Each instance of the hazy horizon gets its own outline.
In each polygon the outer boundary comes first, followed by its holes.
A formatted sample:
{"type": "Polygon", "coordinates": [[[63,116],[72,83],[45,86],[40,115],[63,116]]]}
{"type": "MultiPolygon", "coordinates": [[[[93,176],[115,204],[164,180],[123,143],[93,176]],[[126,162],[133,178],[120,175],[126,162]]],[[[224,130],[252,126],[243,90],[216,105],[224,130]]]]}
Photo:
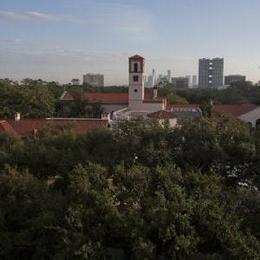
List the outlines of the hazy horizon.
{"type": "Polygon", "coordinates": [[[78,78],[82,80],[82,75],[86,73],[101,73],[105,75],[105,85],[125,85],[128,81],[128,57],[135,54],[140,54],[146,58],[146,74],[150,74],[152,69],[156,68],[157,74],[166,73],[169,68],[175,76],[193,75],[198,73],[198,59],[205,57],[225,57],[225,75],[232,74],[241,74],[246,75],[248,80],[255,82],[260,81],[260,70],[259,33],[258,26],[260,19],[258,12],[260,8],[260,2],[256,0],[245,2],[244,0],[214,1],[202,0],[198,1],[188,0],[175,0],[155,1],[133,0],[129,3],[123,0],[73,0],[47,0],[43,1],[33,0],[2,0],[0,11],[0,78],[8,77],[17,80],[29,77],[57,81],[64,83],[69,82],[73,78],[78,78]]]}

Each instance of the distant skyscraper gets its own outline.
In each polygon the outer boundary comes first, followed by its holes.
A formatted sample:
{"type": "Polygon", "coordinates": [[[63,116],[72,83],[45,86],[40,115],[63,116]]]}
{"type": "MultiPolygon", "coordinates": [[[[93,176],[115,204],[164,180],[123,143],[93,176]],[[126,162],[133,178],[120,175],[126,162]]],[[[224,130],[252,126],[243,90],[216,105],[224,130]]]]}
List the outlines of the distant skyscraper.
{"type": "Polygon", "coordinates": [[[153,69],[152,72],[152,76],[155,77],[156,75],[155,69],[153,69]]]}
{"type": "Polygon", "coordinates": [[[171,70],[168,70],[167,75],[167,79],[170,84],[171,82],[171,70]]]}
{"type": "Polygon", "coordinates": [[[217,88],[223,86],[224,68],[224,59],[220,58],[216,58],[212,59],[200,59],[199,62],[199,87],[202,88],[217,88]]]}
{"type": "Polygon", "coordinates": [[[146,77],[145,87],[150,88],[152,88],[154,85],[154,79],[153,75],[148,75],[150,76],[146,77]]]}
{"type": "Polygon", "coordinates": [[[191,77],[192,76],[188,75],[184,78],[186,78],[188,82],[188,87],[191,87],[191,77]]]}
{"type": "Polygon", "coordinates": [[[88,73],[90,74],[83,75],[83,84],[88,84],[92,86],[101,87],[105,86],[104,85],[104,75],[100,74],[92,74],[88,73]]]}
{"type": "Polygon", "coordinates": [[[193,75],[192,78],[192,88],[196,87],[197,85],[197,75],[193,75]]]}

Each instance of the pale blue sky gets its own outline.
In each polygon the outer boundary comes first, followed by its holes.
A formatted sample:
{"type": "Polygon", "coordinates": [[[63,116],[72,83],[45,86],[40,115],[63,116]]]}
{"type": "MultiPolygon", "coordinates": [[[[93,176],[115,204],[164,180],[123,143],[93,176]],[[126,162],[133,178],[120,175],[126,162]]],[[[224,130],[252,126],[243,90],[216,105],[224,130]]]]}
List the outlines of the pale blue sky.
{"type": "Polygon", "coordinates": [[[0,77],[8,77],[19,80],[26,77],[39,78],[68,82],[74,77],[81,78],[82,74],[89,72],[94,72],[104,73],[106,84],[127,84],[127,56],[138,53],[146,58],[146,70],[149,74],[153,66],[159,74],[170,68],[176,76],[197,74],[198,58],[203,57],[225,57],[225,74],[238,73],[247,75],[250,80],[256,81],[260,80],[260,14],[260,0],[109,0],[1,0],[0,11],[0,77]]]}

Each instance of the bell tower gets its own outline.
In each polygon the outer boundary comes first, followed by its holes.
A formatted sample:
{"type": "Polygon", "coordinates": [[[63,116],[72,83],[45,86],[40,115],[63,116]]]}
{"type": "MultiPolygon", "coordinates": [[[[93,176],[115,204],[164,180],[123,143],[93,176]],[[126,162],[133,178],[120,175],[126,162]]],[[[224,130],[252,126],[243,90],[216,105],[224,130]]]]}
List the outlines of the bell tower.
{"type": "Polygon", "coordinates": [[[144,97],[144,58],[138,55],[136,55],[129,58],[129,95],[128,99],[130,109],[132,110],[136,110],[141,109],[143,103],[144,97]]]}

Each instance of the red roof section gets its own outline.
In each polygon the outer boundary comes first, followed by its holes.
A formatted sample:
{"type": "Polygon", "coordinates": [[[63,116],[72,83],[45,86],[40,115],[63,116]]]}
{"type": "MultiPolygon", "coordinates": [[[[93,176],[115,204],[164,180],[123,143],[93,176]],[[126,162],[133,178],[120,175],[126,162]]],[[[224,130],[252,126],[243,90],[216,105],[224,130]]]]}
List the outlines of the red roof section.
{"type": "Polygon", "coordinates": [[[259,107],[259,106],[252,104],[234,104],[232,105],[213,105],[213,110],[216,112],[222,112],[230,114],[236,117],[238,117],[249,112],[254,110],[259,107]]]}
{"type": "Polygon", "coordinates": [[[164,110],[160,110],[162,111],[159,111],[146,115],[151,118],[162,119],[169,119],[176,118],[176,115],[172,112],[164,110]]]}
{"type": "Polygon", "coordinates": [[[0,121],[0,134],[4,134],[17,135],[17,134],[10,124],[5,120],[1,120],[3,121],[0,121]]]}
{"type": "MultiPolygon", "coordinates": [[[[128,105],[128,93],[107,93],[91,92],[88,92],[84,93],[84,100],[90,103],[110,104],[115,104],[128,105]]],[[[152,89],[150,90],[146,90],[145,93],[145,98],[144,96],[145,101],[152,101],[161,102],[159,101],[164,99],[163,98],[159,96],[155,101],[153,98],[153,93],[152,89]]],[[[62,101],[73,101],[74,99],[73,95],[66,91],[67,92],[64,92],[61,98],[62,101]]]]}
{"type": "Polygon", "coordinates": [[[91,103],[95,103],[110,104],[128,104],[128,93],[85,93],[84,95],[84,99],[91,103]]]}
{"type": "MultiPolygon", "coordinates": [[[[83,134],[91,130],[102,127],[108,127],[109,123],[108,120],[94,119],[73,119],[67,118],[65,119],[22,119],[18,121],[12,120],[7,120],[9,125],[18,136],[23,137],[28,137],[32,136],[36,133],[34,132],[42,131],[48,128],[48,127],[52,127],[70,125],[72,126],[72,128],[76,134],[83,134]]],[[[8,131],[5,131],[1,133],[8,133],[8,131]]]]}
{"type": "Polygon", "coordinates": [[[192,108],[196,109],[200,109],[200,105],[196,104],[167,104],[167,110],[170,110],[174,108],[189,108],[193,109],[192,108]]]}

